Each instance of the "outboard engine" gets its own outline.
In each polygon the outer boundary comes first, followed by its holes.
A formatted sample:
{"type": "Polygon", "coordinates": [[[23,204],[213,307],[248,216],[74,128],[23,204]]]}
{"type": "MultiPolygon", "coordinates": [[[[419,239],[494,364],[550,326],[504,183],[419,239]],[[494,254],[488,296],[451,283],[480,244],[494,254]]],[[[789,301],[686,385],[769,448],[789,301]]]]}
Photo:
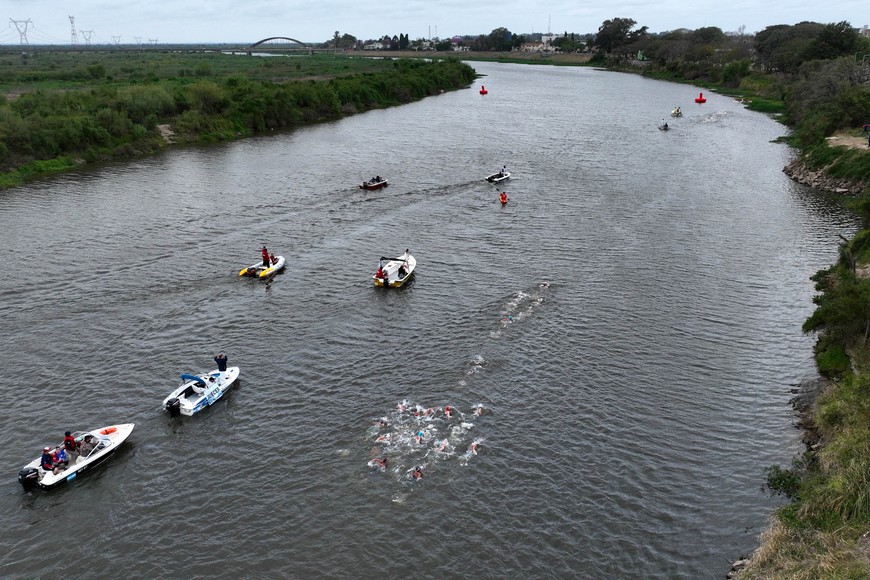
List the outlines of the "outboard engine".
{"type": "Polygon", "coordinates": [[[181,403],[178,398],[173,397],[166,402],[165,408],[169,413],[171,417],[177,417],[180,413],[180,409],[181,403]]]}
{"type": "Polygon", "coordinates": [[[39,482],[39,474],[38,469],[31,467],[26,467],[19,470],[18,479],[19,483],[24,487],[25,491],[29,491],[36,488],[39,482]]]}

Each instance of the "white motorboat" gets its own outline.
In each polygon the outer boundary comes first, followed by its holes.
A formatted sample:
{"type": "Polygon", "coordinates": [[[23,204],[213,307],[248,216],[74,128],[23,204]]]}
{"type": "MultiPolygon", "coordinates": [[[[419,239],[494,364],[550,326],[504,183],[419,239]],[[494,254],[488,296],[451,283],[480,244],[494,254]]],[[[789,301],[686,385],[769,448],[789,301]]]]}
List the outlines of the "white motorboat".
{"type": "Polygon", "coordinates": [[[270,266],[266,267],[260,262],[251,266],[244,268],[240,271],[239,276],[245,276],[263,278],[268,278],[284,268],[285,262],[285,258],[282,256],[275,257],[270,266]]]}
{"type": "Polygon", "coordinates": [[[223,396],[235,383],[239,376],[239,367],[228,367],[226,371],[213,370],[209,372],[194,375],[188,374],[181,374],[182,384],[163,400],[163,408],[169,412],[171,416],[184,415],[191,416],[213,404],[223,396]]]}
{"type": "Polygon", "coordinates": [[[510,178],[511,174],[505,170],[503,170],[496,173],[490,175],[485,178],[487,182],[494,183],[499,183],[506,180],[510,178]]]}
{"type": "MultiPolygon", "coordinates": [[[[72,433],[76,443],[76,451],[66,465],[56,467],[56,469],[48,470],[43,468],[41,457],[30,462],[19,471],[18,480],[25,490],[30,490],[38,487],[46,490],[54,488],[65,482],[73,480],[86,471],[100,464],[113,455],[116,450],[130,435],[134,427],[134,423],[128,423],[104,427],[90,431],[76,432],[72,433]]],[[[62,444],[54,447],[50,446],[46,448],[46,452],[53,454],[58,448],[64,448],[62,444]]]]}
{"type": "Polygon", "coordinates": [[[393,259],[382,257],[380,258],[378,270],[373,276],[373,281],[376,286],[396,288],[403,286],[414,274],[416,267],[416,259],[410,254],[407,248],[403,254],[393,259]]]}

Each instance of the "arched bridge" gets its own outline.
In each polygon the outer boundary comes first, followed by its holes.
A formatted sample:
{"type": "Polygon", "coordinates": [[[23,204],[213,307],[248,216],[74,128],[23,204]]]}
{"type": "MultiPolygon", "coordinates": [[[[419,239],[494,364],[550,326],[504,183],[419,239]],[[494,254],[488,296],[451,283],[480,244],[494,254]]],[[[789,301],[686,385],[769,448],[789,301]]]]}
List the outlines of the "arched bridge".
{"type": "Polygon", "coordinates": [[[280,36],[275,36],[273,37],[269,37],[256,42],[245,49],[246,51],[250,51],[264,44],[273,42],[274,41],[286,41],[293,42],[307,49],[311,49],[313,48],[303,42],[293,38],[280,36]]]}

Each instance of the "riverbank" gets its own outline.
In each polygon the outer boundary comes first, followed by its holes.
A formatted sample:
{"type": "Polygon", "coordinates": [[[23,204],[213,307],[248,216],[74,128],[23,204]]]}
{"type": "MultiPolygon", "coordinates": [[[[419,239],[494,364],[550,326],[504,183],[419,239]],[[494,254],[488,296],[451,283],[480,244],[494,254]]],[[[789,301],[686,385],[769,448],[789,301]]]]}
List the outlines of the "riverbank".
{"type": "Polygon", "coordinates": [[[130,55],[109,53],[89,54],[79,63],[77,54],[40,54],[17,57],[5,55],[0,63],[9,72],[0,83],[0,188],[13,186],[26,180],[98,161],[133,158],[158,152],[169,144],[220,141],[270,133],[333,120],[374,109],[398,105],[469,86],[477,76],[473,68],[455,59],[425,60],[374,60],[331,55],[320,55],[278,59],[226,54],[164,54],[130,55]]]}

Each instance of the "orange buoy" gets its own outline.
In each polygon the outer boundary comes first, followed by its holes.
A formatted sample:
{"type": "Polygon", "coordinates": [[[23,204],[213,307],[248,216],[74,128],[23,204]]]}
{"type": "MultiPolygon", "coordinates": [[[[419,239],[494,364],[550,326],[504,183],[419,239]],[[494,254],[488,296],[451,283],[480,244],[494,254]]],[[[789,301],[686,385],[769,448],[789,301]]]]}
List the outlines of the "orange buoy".
{"type": "Polygon", "coordinates": [[[701,92],[697,98],[695,98],[695,102],[698,103],[704,103],[706,102],[706,98],[703,97],[703,93],[701,92]]]}
{"type": "Polygon", "coordinates": [[[110,427],[108,428],[103,429],[98,433],[105,435],[116,432],[116,428],[114,427],[110,427]]]}
{"type": "Polygon", "coordinates": [[[485,86],[481,85],[481,87],[479,91],[480,94],[483,95],[487,94],[488,92],[485,88],[485,86]]]}

